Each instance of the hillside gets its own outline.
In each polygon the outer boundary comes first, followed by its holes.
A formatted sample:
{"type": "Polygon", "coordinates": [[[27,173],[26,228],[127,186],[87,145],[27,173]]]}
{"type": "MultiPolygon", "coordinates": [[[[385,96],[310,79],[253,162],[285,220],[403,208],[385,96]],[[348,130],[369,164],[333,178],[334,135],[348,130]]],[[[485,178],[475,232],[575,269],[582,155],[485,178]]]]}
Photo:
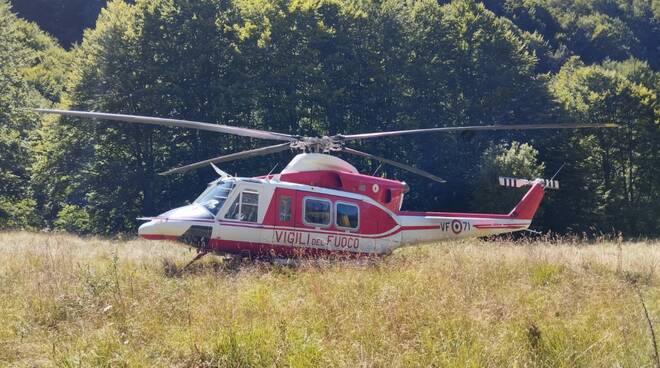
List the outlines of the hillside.
{"type": "MultiPolygon", "coordinates": [[[[408,165],[448,181],[434,186],[428,179],[374,158],[339,153],[360,171],[406,182],[411,188],[402,206],[414,211],[508,212],[522,195],[497,186],[497,177],[548,178],[558,171],[562,189],[550,195],[535,221],[536,230],[572,234],[620,233],[629,238],[660,236],[660,172],[660,111],[658,107],[660,2],[615,0],[599,1],[527,0],[484,1],[388,0],[144,0],[107,2],[100,0],[0,0],[0,230],[35,230],[48,229],[109,236],[137,232],[135,217],[156,215],[194,199],[217,174],[208,166],[186,175],[157,175],[173,168],[229,154],[270,146],[271,142],[206,131],[103,122],[91,123],[75,118],[33,114],[28,109],[38,107],[131,114],[213,123],[313,137],[446,127],[555,123],[618,124],[618,129],[516,130],[446,132],[348,140],[347,147],[408,165]]],[[[284,168],[298,149],[221,163],[223,171],[248,177],[284,168]]]]}
{"type": "Polygon", "coordinates": [[[305,263],[295,268],[249,263],[230,270],[216,257],[208,257],[184,274],[173,275],[173,264],[183,265],[194,253],[168,242],[114,241],[58,234],[0,233],[0,365],[33,366],[314,366],[430,366],[627,367],[654,366],[653,348],[638,289],[658,330],[660,323],[660,242],[621,243],[537,242],[527,244],[477,241],[448,243],[405,249],[380,260],[305,263]]]}

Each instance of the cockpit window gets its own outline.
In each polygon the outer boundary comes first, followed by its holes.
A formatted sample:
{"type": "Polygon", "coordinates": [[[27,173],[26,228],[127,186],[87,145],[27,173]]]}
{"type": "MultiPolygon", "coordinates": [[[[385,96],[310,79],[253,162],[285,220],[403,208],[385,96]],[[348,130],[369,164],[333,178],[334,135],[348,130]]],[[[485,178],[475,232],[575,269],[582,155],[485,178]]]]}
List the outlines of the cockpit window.
{"type": "Polygon", "coordinates": [[[249,222],[257,222],[258,218],[258,192],[250,189],[246,189],[237,197],[225,215],[225,218],[249,222]]]}
{"type": "Polygon", "coordinates": [[[222,207],[235,185],[234,181],[222,181],[215,185],[207,188],[194,202],[204,207],[210,211],[215,216],[222,207]]]}

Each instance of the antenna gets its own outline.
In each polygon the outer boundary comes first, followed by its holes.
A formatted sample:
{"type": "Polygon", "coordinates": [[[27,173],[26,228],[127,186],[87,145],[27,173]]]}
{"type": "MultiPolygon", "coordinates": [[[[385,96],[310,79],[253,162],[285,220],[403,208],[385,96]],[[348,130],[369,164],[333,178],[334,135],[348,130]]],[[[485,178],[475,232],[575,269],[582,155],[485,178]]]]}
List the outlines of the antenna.
{"type": "Polygon", "coordinates": [[[380,163],[378,167],[375,170],[371,176],[376,176],[377,172],[379,171],[382,166],[382,163],[380,163]]]}
{"type": "Polygon", "coordinates": [[[266,178],[268,181],[270,176],[278,166],[279,165],[279,161],[278,163],[276,163],[274,167],[270,170],[266,176],[266,178]]]}
{"type": "Polygon", "coordinates": [[[567,163],[563,163],[561,166],[550,179],[550,181],[554,180],[554,179],[564,167],[566,164],[567,163]]]}

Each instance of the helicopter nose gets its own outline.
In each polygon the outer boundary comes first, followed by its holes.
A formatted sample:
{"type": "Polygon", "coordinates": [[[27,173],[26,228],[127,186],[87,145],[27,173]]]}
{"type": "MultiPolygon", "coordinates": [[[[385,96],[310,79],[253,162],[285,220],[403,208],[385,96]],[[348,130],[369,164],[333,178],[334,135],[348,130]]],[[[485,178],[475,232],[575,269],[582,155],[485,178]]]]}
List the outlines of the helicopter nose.
{"type": "Polygon", "coordinates": [[[165,234],[163,226],[163,220],[151,220],[141,225],[138,229],[138,237],[151,240],[168,239],[171,238],[165,234]]]}
{"type": "Polygon", "coordinates": [[[141,238],[151,240],[176,240],[181,235],[182,231],[177,224],[168,223],[168,220],[158,219],[153,219],[141,225],[138,229],[138,236],[141,238]]]}
{"type": "Polygon", "coordinates": [[[138,230],[138,236],[145,239],[158,240],[175,240],[184,235],[191,227],[191,221],[196,221],[201,220],[206,221],[213,220],[213,216],[201,206],[189,205],[182,207],[176,208],[160,215],[156,218],[152,218],[147,222],[141,225],[138,230]]]}

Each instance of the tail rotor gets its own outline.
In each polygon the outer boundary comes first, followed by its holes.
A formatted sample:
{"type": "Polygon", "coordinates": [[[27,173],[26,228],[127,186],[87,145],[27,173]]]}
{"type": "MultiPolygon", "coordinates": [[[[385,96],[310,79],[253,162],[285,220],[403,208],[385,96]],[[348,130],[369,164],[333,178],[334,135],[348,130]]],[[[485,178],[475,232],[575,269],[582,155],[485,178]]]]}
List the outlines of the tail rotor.
{"type": "Polygon", "coordinates": [[[559,181],[552,179],[545,179],[539,178],[532,180],[518,178],[504,177],[499,177],[499,184],[504,187],[519,188],[524,187],[531,186],[536,183],[541,183],[542,186],[547,189],[552,189],[559,190],[559,181]]]}

